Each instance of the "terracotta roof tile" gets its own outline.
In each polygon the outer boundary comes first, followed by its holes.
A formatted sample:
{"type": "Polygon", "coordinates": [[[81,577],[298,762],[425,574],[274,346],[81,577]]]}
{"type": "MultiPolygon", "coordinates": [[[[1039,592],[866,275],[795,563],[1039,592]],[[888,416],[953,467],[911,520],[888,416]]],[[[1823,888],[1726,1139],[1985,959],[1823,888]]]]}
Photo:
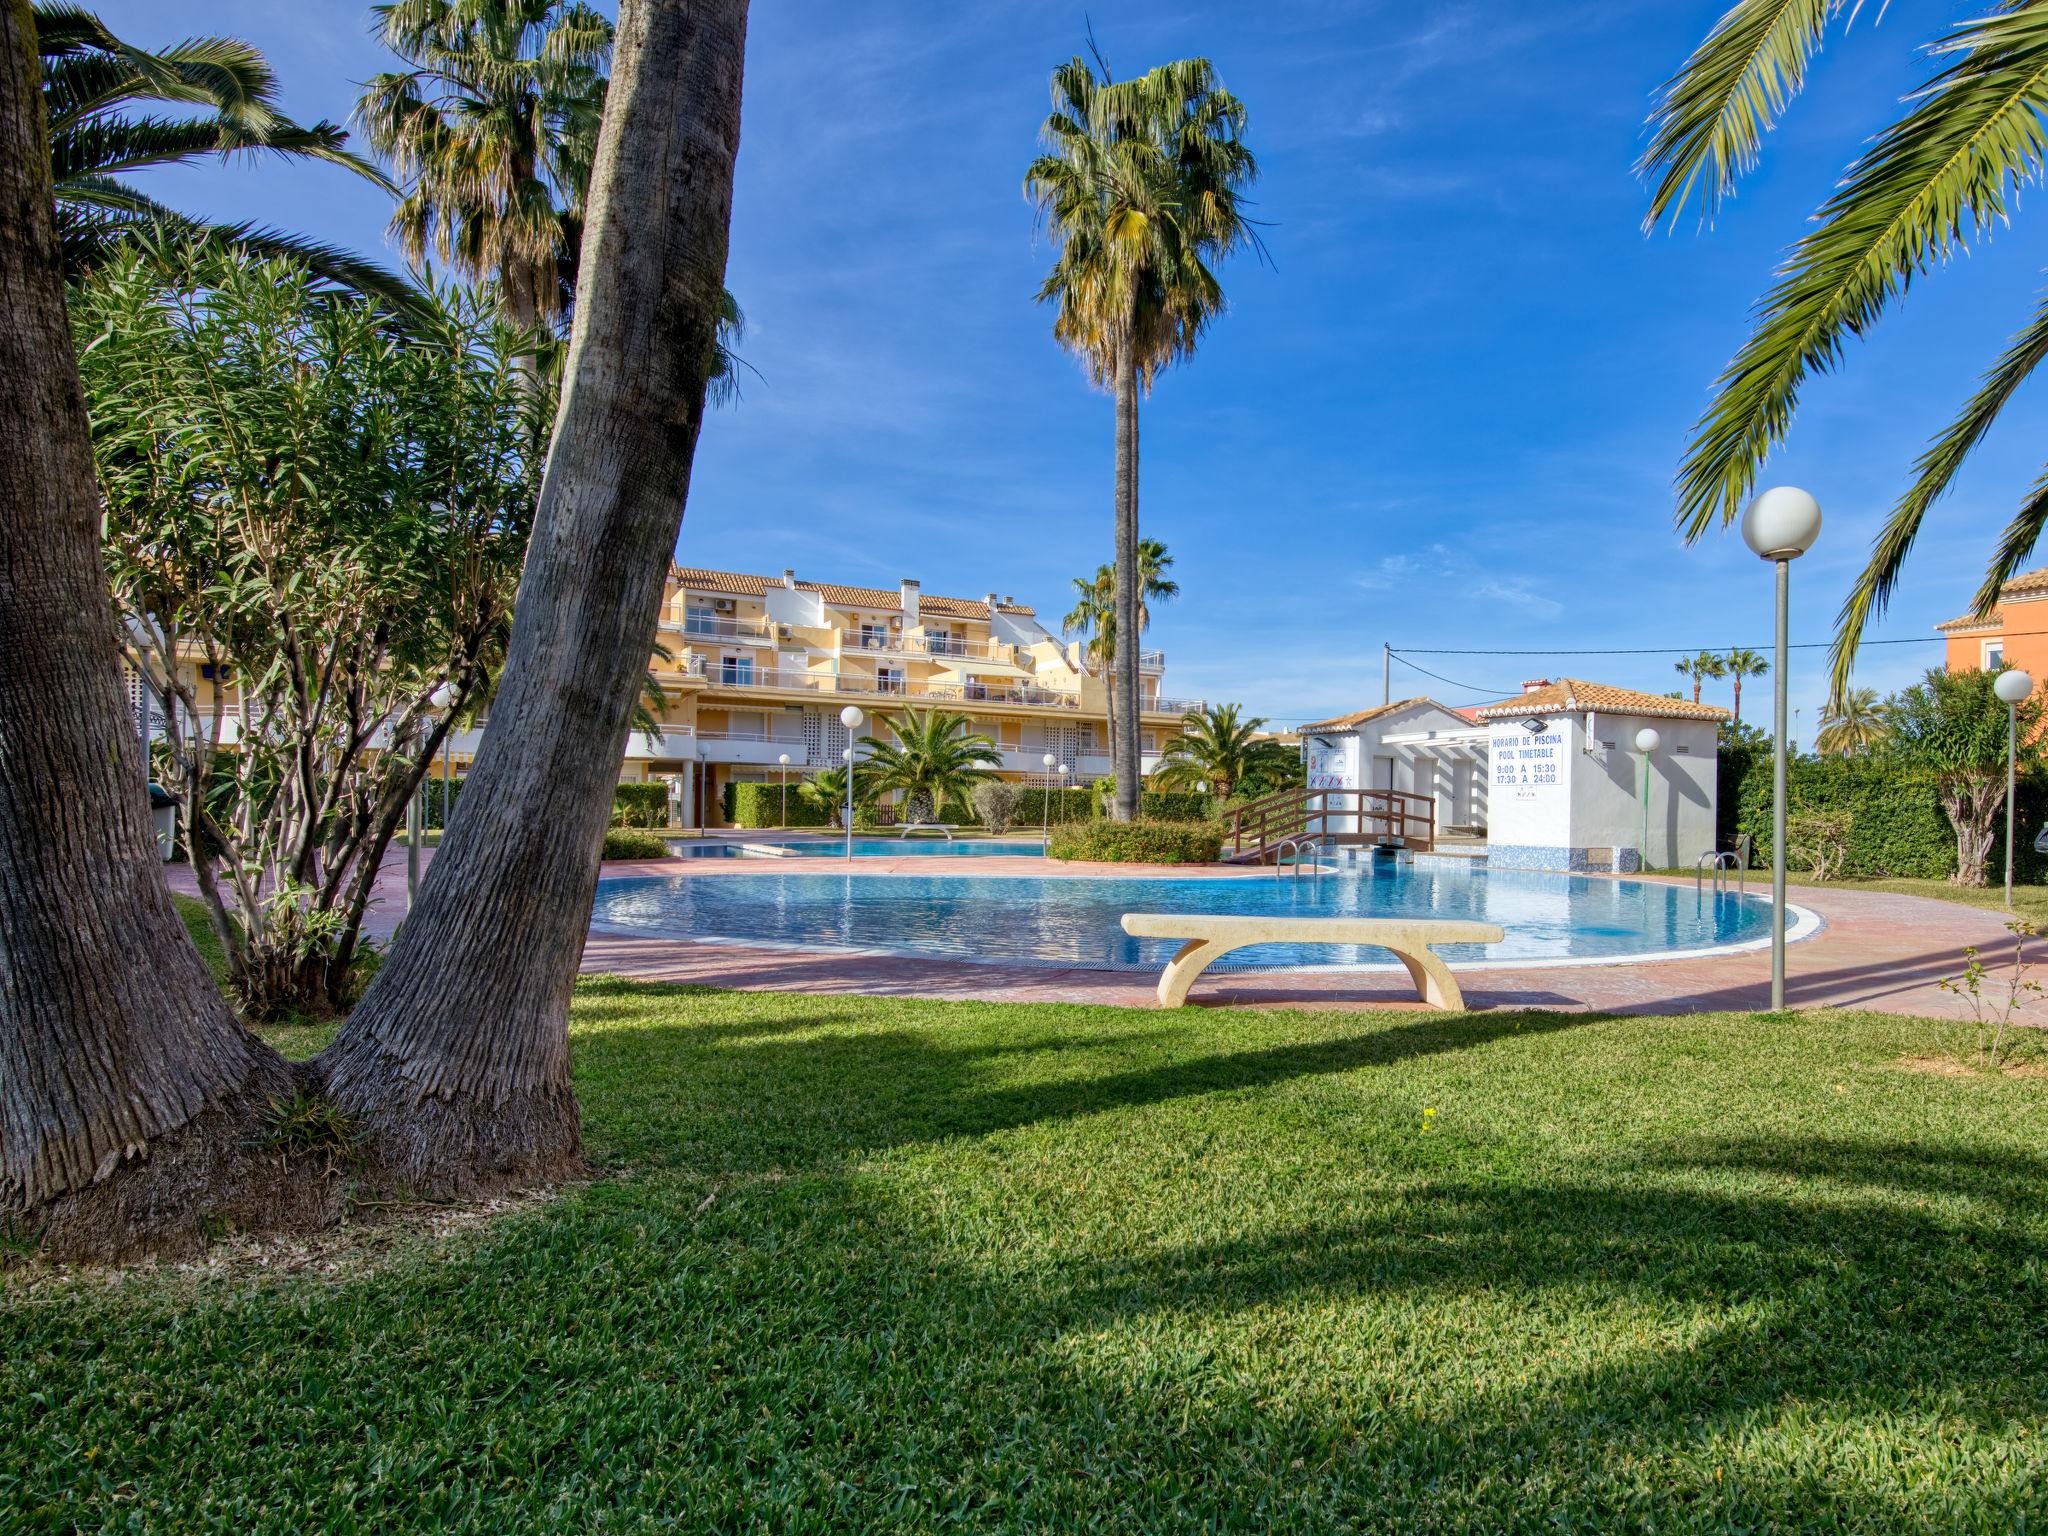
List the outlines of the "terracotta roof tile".
{"type": "Polygon", "coordinates": [[[1479,707],[1474,713],[1481,720],[1552,711],[1592,710],[1664,718],[1717,722],[1729,718],[1729,711],[1721,707],[1581,680],[1567,678],[1501,701],[1479,707]]]}
{"type": "Polygon", "coordinates": [[[1300,726],[1301,734],[1339,732],[1348,731],[1375,718],[1416,705],[1434,705],[1439,708],[1445,707],[1426,697],[1417,696],[1300,726]]]}
{"type": "MultiPolygon", "coordinates": [[[[2048,598],[2048,566],[2017,574],[2000,588],[1999,601],[2024,601],[2048,598]]],[[[1981,618],[1973,614],[1965,614],[1935,626],[1938,633],[1964,632],[1975,629],[1996,630],[2003,623],[2003,616],[1995,610],[1990,616],[1981,618]]]]}
{"type": "MultiPolygon", "coordinates": [[[[780,578],[695,568],[675,567],[671,574],[672,580],[691,589],[754,597],[762,596],[771,587],[782,585],[780,578]]],[[[901,611],[901,589],[877,589],[798,579],[797,589],[819,593],[827,603],[844,607],[860,607],[901,611]]],[[[987,618],[989,605],[982,601],[927,594],[920,596],[920,610],[946,617],[987,618]]],[[[1035,609],[1029,605],[999,602],[996,606],[1000,612],[1035,618],[1035,609]]]]}

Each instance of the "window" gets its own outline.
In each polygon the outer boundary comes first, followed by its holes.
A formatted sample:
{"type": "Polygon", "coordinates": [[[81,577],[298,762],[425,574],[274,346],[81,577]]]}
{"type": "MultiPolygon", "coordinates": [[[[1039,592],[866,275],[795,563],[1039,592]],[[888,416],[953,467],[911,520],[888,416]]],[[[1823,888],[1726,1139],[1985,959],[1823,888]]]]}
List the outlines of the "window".
{"type": "Polygon", "coordinates": [[[882,649],[889,643],[888,631],[878,623],[863,621],[859,629],[859,646],[864,649],[882,649]]]}
{"type": "Polygon", "coordinates": [[[721,683],[726,686],[750,686],[754,679],[754,664],[752,656],[726,656],[721,659],[720,677],[721,683]]]}
{"type": "Polygon", "coordinates": [[[684,628],[686,634],[709,635],[718,633],[718,620],[710,608],[705,606],[692,606],[686,612],[684,628]]]}
{"type": "Polygon", "coordinates": [[[1982,670],[1992,671],[2001,670],[2005,666],[2003,638],[1987,640],[1982,643],[1982,670]]]}
{"type": "Polygon", "coordinates": [[[879,667],[876,674],[877,691],[883,693],[902,693],[904,689],[904,679],[900,669],[888,667],[879,667]]]}

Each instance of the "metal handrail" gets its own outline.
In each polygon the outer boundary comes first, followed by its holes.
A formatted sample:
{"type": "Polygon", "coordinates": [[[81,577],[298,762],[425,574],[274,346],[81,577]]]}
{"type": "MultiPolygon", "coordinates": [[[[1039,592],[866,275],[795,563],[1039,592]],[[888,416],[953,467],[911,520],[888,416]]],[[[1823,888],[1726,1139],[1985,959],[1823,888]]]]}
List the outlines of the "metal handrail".
{"type": "Polygon", "coordinates": [[[1714,893],[1718,896],[1726,892],[1725,871],[1735,870],[1738,894],[1746,891],[1743,867],[1738,855],[1728,851],[1710,850],[1699,856],[1695,864],[1696,895],[1704,893],[1706,872],[1711,869],[1714,893]]]}

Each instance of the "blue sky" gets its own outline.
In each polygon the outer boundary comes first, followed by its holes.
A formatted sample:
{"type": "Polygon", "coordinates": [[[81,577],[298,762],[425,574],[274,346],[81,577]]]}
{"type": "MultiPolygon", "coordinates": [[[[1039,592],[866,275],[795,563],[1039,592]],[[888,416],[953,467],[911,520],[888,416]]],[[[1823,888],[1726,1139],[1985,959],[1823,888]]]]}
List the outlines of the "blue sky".
{"type": "MultiPolygon", "coordinates": [[[[1634,160],[1650,95],[1710,24],[1724,0],[1218,3],[762,3],[754,9],[729,283],[750,316],[746,398],[706,426],[679,550],[688,563],[880,584],[917,575],[929,592],[1013,594],[1058,618],[1072,577],[1109,558],[1111,406],[1056,347],[1033,293],[1052,255],[1020,193],[1053,66],[1094,34],[1119,74],[1203,52],[1247,105],[1272,266],[1239,259],[1223,272],[1231,306],[1192,364],[1169,372],[1143,410],[1142,524],[1174,552],[1182,598],[1157,610],[1148,642],[1168,651],[1170,693],[1233,700],[1287,723],[1379,701],[1381,647],[1767,647],[1770,579],[1732,529],[1687,549],[1670,527],[1670,481],[1688,431],[1777,259],[1853,153],[1925,71],[1915,47],[1966,6],[1903,6],[1831,39],[1813,83],[1713,231],[1642,236],[1634,160]]],[[[2033,305],[2041,280],[2025,223],[1915,290],[1837,375],[1817,382],[1764,482],[1807,485],[1827,511],[1821,545],[1795,568],[1794,640],[1821,640],[1914,456],[2033,305]]],[[[238,34],[269,53],[295,116],[347,119],[360,81],[387,65],[355,0],[99,0],[105,19],[143,45],[198,31],[238,34]]],[[[2042,402],[2023,394],[1925,537],[1882,636],[1914,637],[1965,608],[1995,533],[2040,467],[2042,402]]],[[[386,255],[382,194],[340,172],[243,164],[160,174],[149,190],[193,211],[269,221],[386,255]]],[[[1395,688],[1467,703],[1531,677],[1570,674],[1661,691],[1679,685],[1668,656],[1416,656],[1449,685],[1395,667],[1395,688]]],[[[1858,680],[1889,691],[1940,658],[1933,643],[1867,650],[1858,680]]],[[[1794,652],[1793,695],[1810,741],[1821,693],[1821,652],[1794,652]]]]}

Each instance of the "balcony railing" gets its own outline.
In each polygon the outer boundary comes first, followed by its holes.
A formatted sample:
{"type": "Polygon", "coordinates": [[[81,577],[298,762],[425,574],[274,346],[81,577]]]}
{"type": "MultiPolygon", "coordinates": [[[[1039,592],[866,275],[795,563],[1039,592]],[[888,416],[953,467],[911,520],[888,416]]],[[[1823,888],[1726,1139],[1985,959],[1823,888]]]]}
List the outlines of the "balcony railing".
{"type": "Polygon", "coordinates": [[[1068,709],[1079,709],[1078,693],[1025,686],[1017,687],[975,683],[937,683],[791,670],[730,670],[691,666],[692,674],[705,676],[713,687],[893,696],[933,702],[1011,704],[1068,709]]]}
{"type": "Polygon", "coordinates": [[[845,650],[930,657],[994,661],[1008,661],[1012,647],[999,642],[970,640],[946,635],[912,635],[875,631],[849,631],[843,644],[845,650]]]}
{"type": "Polygon", "coordinates": [[[671,624],[662,626],[693,637],[760,642],[774,640],[775,626],[765,619],[729,617],[690,611],[680,625],[671,624]]]}
{"type": "Polygon", "coordinates": [[[1195,698],[1179,698],[1161,697],[1143,701],[1142,707],[1145,713],[1165,713],[1181,715],[1191,710],[1202,710],[1206,705],[1206,700],[1195,698]]]}
{"type": "Polygon", "coordinates": [[[1139,652],[1139,666],[1141,671],[1160,672],[1165,669],[1165,653],[1159,649],[1139,652]]]}

